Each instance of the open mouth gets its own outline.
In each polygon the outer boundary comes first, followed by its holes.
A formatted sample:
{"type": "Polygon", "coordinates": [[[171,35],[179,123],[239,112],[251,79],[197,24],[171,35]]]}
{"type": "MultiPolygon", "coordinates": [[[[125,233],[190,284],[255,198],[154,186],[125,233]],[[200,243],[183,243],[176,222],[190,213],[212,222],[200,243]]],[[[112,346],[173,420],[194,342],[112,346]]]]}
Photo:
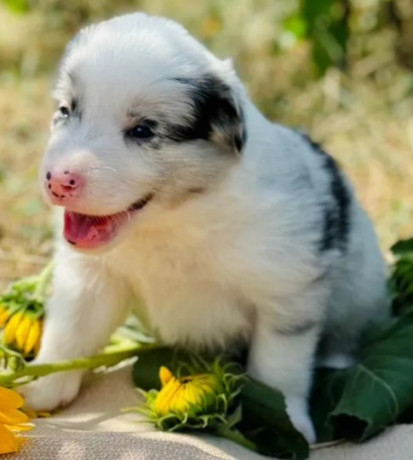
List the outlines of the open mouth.
{"type": "Polygon", "coordinates": [[[102,216],[95,216],[82,214],[70,211],[65,208],[64,219],[64,237],[69,243],[79,248],[86,249],[94,249],[102,246],[110,242],[117,236],[119,232],[131,219],[132,215],[144,208],[149,202],[153,198],[153,194],[149,194],[135,202],[126,209],[114,214],[102,216]]]}

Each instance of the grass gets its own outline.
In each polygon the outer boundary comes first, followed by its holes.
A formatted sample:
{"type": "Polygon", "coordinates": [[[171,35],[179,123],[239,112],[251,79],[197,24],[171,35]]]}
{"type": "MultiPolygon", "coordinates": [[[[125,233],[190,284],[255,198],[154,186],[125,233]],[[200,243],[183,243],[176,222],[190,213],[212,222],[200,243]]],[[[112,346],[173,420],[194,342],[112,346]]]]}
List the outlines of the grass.
{"type": "Polygon", "coordinates": [[[332,68],[322,79],[313,79],[308,44],[299,44],[285,53],[278,50],[282,34],[280,20],[287,3],[268,0],[213,0],[186,3],[180,0],[163,1],[159,0],[109,2],[105,0],[94,2],[76,0],[62,10],[50,8],[58,0],[38,2],[44,7],[22,16],[11,15],[0,6],[0,57],[3,63],[0,75],[0,288],[15,278],[35,272],[50,258],[52,247],[51,211],[43,204],[37,180],[37,168],[47,141],[49,122],[52,112],[50,93],[54,70],[64,45],[80,24],[125,10],[134,10],[137,4],[143,10],[172,17],[182,22],[214,51],[223,57],[232,55],[253,99],[271,119],[307,130],[336,157],[353,180],[359,196],[375,223],[384,249],[398,239],[413,234],[413,106],[411,94],[413,79],[410,74],[398,67],[390,46],[395,37],[384,33],[367,44],[373,51],[353,64],[349,75],[332,68]]]}

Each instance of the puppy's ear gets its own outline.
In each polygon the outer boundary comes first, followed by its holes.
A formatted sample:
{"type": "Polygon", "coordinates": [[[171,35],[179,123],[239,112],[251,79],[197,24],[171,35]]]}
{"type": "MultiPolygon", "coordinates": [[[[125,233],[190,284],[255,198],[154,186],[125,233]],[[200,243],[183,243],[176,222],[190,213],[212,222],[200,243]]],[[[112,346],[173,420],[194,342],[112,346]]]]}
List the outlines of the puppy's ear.
{"type": "Polygon", "coordinates": [[[224,150],[240,154],[246,141],[246,136],[243,112],[239,102],[231,88],[219,78],[213,75],[207,75],[197,79],[185,79],[185,82],[189,87],[189,93],[190,101],[194,109],[191,129],[193,134],[193,138],[200,138],[212,141],[222,147],[224,150]]]}

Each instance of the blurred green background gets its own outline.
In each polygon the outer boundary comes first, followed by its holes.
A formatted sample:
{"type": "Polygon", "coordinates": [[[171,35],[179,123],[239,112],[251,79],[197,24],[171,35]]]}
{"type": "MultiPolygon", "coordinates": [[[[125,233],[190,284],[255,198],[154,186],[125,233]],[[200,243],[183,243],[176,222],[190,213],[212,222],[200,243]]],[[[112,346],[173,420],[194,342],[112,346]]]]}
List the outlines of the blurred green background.
{"type": "Polygon", "coordinates": [[[50,94],[55,69],[65,44],[81,26],[125,12],[140,11],[166,16],[178,20],[220,57],[231,56],[252,97],[267,116],[274,120],[307,130],[337,158],[354,181],[360,198],[374,220],[384,249],[399,238],[413,233],[413,4],[410,0],[202,0],[189,2],[182,0],[0,0],[0,287],[14,278],[37,270],[50,256],[52,248],[51,214],[42,201],[37,183],[37,169],[47,138],[52,108],[50,94]]]}

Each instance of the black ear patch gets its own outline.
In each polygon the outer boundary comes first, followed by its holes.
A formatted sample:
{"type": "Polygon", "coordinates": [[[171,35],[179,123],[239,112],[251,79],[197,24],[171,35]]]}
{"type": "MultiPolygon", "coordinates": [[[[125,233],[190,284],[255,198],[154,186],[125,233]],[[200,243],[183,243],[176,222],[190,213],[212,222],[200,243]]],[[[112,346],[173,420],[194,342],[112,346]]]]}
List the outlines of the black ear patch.
{"type": "Polygon", "coordinates": [[[184,141],[202,139],[214,141],[221,144],[229,150],[239,153],[241,152],[246,140],[246,136],[242,109],[237,103],[229,86],[213,75],[207,75],[198,79],[180,78],[174,79],[181,83],[187,85],[189,97],[193,106],[193,112],[188,119],[188,124],[178,125],[172,126],[168,137],[175,141],[184,141]]]}

